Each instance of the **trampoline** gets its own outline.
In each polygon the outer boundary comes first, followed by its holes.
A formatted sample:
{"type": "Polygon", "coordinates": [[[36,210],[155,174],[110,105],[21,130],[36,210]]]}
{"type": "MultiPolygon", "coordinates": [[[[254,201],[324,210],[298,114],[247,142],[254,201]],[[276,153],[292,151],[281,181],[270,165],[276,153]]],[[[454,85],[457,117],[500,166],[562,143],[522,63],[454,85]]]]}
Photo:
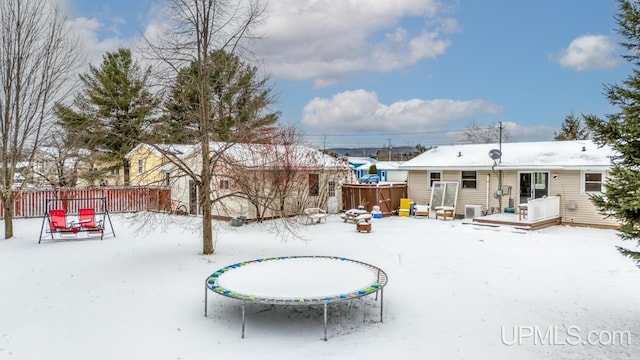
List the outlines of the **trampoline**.
{"type": "Polygon", "coordinates": [[[387,274],[379,268],[363,262],[342,257],[328,256],[283,256],[252,260],[223,267],[206,278],[205,285],[205,304],[204,315],[207,316],[208,291],[233,299],[242,301],[242,338],[244,338],[245,326],[245,308],[247,303],[294,305],[324,305],[324,340],[327,341],[327,307],[329,303],[346,301],[374,294],[377,301],[380,292],[380,322],[383,322],[383,289],[387,282],[387,274]]]}

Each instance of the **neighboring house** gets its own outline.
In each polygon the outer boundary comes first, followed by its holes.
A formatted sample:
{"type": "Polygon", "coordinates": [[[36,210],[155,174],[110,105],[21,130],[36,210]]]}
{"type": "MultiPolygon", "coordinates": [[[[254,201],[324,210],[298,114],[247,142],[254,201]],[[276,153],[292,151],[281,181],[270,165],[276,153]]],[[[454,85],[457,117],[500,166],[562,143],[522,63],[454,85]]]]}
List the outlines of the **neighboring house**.
{"type": "MultiPolygon", "coordinates": [[[[372,164],[376,164],[377,174],[382,182],[407,182],[407,170],[403,169],[399,167],[403,162],[391,161],[376,161],[372,164]]],[[[370,164],[364,164],[354,169],[358,173],[367,174],[369,170],[370,164]]]]}
{"type": "Polygon", "coordinates": [[[616,153],[609,147],[599,147],[590,140],[564,141],[505,143],[501,146],[501,157],[498,151],[493,152],[495,160],[489,155],[490,151],[498,149],[498,144],[477,144],[442,146],[433,148],[402,164],[400,168],[408,171],[408,194],[412,201],[421,204],[429,203],[433,182],[438,181],[458,182],[459,188],[455,212],[459,217],[464,215],[465,205],[481,205],[483,209],[497,209],[501,211],[508,207],[526,203],[530,199],[555,196],[560,196],[559,215],[563,223],[568,223],[612,227],[619,226],[615,220],[606,218],[598,212],[590,200],[589,195],[602,193],[604,183],[611,166],[611,157],[616,153]]]}
{"type": "Polygon", "coordinates": [[[193,150],[195,145],[171,144],[160,144],[155,147],[147,144],[139,144],[124,156],[130,163],[129,180],[131,186],[164,186],[171,185],[172,181],[171,171],[172,165],[164,153],[169,153],[177,158],[186,158],[193,150]]]}
{"type": "MultiPolygon", "coordinates": [[[[320,207],[326,209],[331,213],[337,213],[341,208],[341,184],[352,182],[352,174],[347,162],[332,157],[312,148],[298,145],[210,143],[210,150],[220,158],[215,167],[211,187],[214,201],[213,216],[220,218],[231,218],[243,216],[249,219],[298,214],[306,207],[320,207]]],[[[139,145],[126,156],[131,162],[131,184],[162,185],[172,185],[172,200],[186,205],[190,213],[200,213],[198,206],[198,188],[192,178],[188,176],[159,152],[147,145],[139,145]]],[[[194,173],[199,174],[201,166],[199,145],[166,145],[194,173]]]]}
{"type": "Polygon", "coordinates": [[[368,157],[354,157],[350,156],[346,158],[353,171],[353,173],[356,179],[365,175],[368,174],[369,169],[370,165],[375,164],[376,160],[372,158],[368,157]]]}
{"type": "Polygon", "coordinates": [[[58,149],[57,147],[45,146],[41,146],[36,149],[33,160],[29,169],[29,183],[36,187],[65,186],[85,187],[89,186],[108,185],[123,185],[123,179],[119,167],[115,167],[111,164],[103,161],[97,160],[99,154],[92,153],[88,150],[84,149],[58,149]]]}
{"type": "Polygon", "coordinates": [[[79,177],[81,173],[87,171],[91,168],[85,160],[89,152],[84,149],[61,149],[51,146],[40,146],[35,150],[31,168],[31,182],[35,187],[66,186],[84,186],[88,185],[79,177]]]}

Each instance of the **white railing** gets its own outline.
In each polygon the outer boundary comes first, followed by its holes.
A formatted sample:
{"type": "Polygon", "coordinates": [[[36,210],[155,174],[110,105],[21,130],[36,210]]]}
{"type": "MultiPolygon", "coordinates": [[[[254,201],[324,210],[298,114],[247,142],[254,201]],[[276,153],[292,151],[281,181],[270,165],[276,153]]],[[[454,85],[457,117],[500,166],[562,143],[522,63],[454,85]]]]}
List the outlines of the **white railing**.
{"type": "Polygon", "coordinates": [[[556,196],[551,196],[544,198],[532,199],[528,200],[527,219],[530,221],[536,221],[549,218],[559,217],[560,211],[560,197],[556,196]]]}

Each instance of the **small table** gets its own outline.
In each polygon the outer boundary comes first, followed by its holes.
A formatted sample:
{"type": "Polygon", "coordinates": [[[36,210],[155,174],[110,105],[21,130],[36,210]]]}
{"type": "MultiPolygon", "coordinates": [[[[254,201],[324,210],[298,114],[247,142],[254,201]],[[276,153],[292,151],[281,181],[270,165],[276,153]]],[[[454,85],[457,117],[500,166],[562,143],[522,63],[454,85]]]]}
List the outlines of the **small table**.
{"type": "Polygon", "coordinates": [[[368,221],[373,216],[366,211],[367,210],[355,209],[349,209],[351,210],[347,210],[344,214],[340,215],[344,222],[350,222],[357,223],[361,220],[365,220],[368,221]]]}
{"type": "Polygon", "coordinates": [[[528,208],[528,204],[524,203],[526,204],[522,204],[518,205],[518,208],[519,220],[522,220],[522,218],[527,216],[528,208]]]}

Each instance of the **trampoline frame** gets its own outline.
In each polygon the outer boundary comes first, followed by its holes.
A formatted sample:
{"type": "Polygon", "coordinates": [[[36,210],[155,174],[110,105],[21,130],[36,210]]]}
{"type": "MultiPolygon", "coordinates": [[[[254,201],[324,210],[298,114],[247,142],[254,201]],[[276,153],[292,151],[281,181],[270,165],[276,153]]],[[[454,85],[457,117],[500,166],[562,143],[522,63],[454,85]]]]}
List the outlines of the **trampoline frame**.
{"type": "Polygon", "coordinates": [[[375,293],[375,300],[378,301],[378,292],[380,292],[380,322],[383,323],[383,297],[384,293],[383,288],[387,284],[388,280],[387,274],[381,269],[368,263],[342,257],[332,256],[279,256],[281,257],[263,258],[239,263],[227,266],[220,269],[208,276],[205,282],[204,316],[207,317],[208,291],[210,290],[217,294],[236,300],[242,300],[242,324],[241,337],[244,339],[246,318],[245,314],[247,302],[253,303],[275,305],[293,305],[298,306],[323,305],[324,335],[324,341],[327,341],[327,307],[329,303],[347,301],[366,296],[375,293]],[[303,258],[313,258],[330,259],[338,261],[348,261],[362,266],[373,272],[377,280],[363,288],[344,294],[321,297],[303,298],[290,298],[258,297],[251,295],[238,293],[221,287],[218,283],[218,277],[228,271],[251,264],[272,261],[292,259],[300,259],[303,258]]]}

